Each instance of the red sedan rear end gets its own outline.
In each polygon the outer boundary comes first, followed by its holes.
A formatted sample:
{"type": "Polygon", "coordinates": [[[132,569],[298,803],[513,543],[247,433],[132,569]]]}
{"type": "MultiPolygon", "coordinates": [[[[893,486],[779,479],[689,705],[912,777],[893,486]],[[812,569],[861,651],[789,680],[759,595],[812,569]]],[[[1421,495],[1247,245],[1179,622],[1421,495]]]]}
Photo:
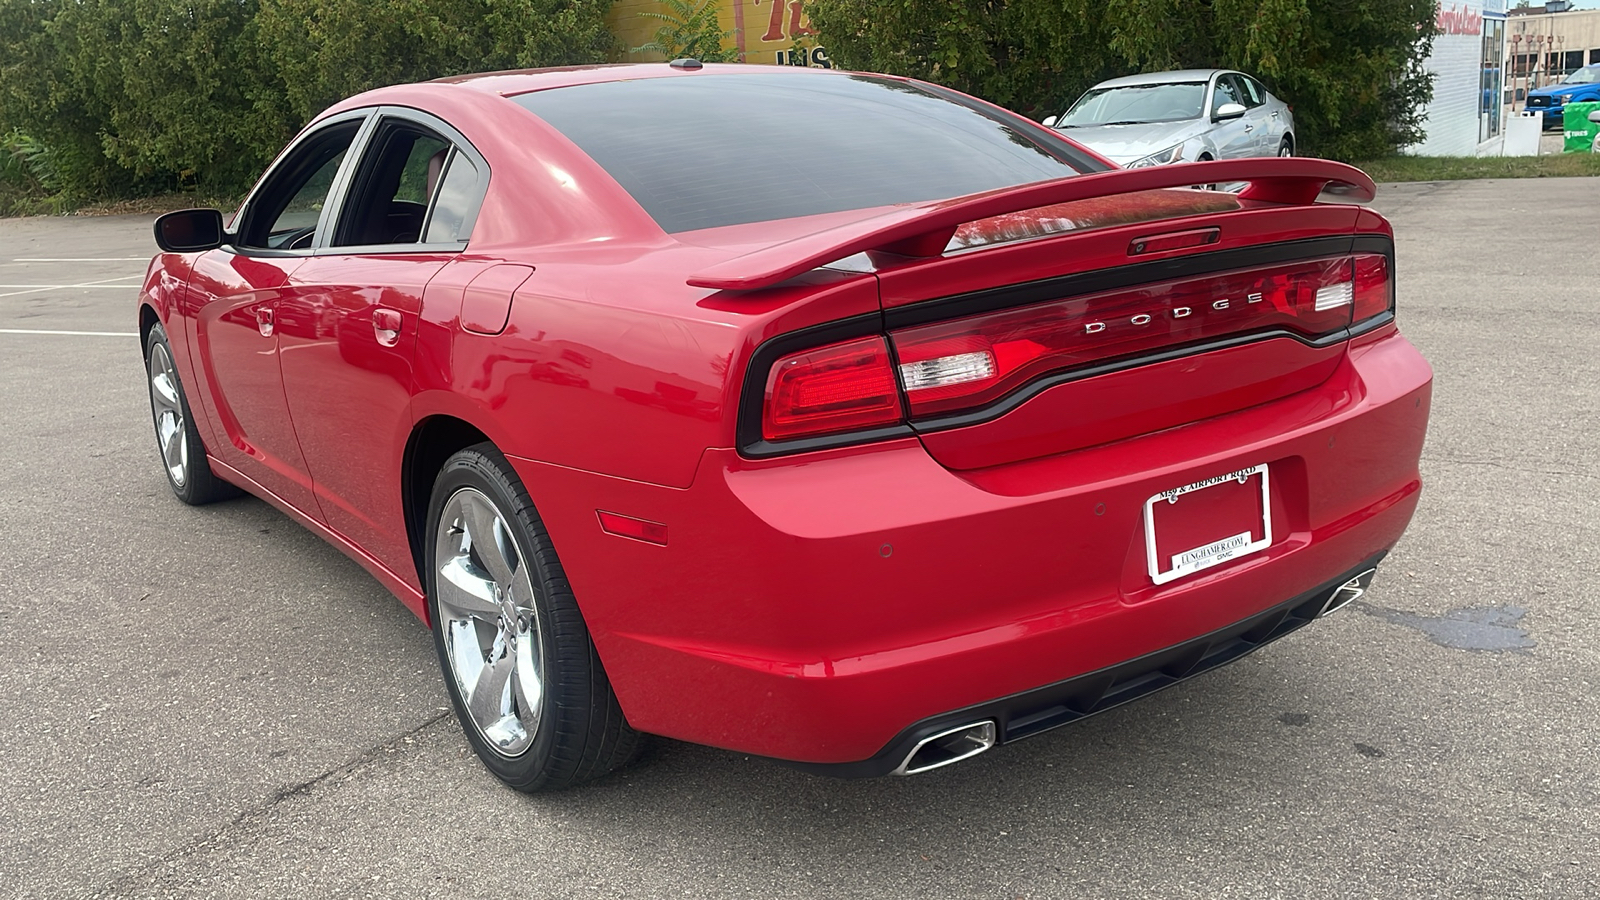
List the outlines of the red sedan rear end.
{"type": "MultiPolygon", "coordinates": [[[[205,457],[216,475],[271,499],[348,551],[435,625],[451,694],[484,761],[511,784],[529,789],[582,781],[621,757],[559,777],[519,773],[552,721],[594,722],[605,710],[562,707],[564,640],[593,648],[595,684],[608,686],[629,729],[737,750],[844,776],[922,772],[1115,706],[1237,658],[1358,597],[1416,509],[1432,372],[1395,326],[1393,230],[1362,202],[1375,188],[1359,170],[1320,160],[1271,158],[1118,171],[1054,133],[970,98],[908,80],[830,73],[666,66],[497,76],[383,90],[331,109],[329,122],[397,106],[429,110],[493,173],[454,256],[431,263],[413,306],[373,322],[380,344],[404,347],[406,367],[386,375],[409,400],[373,430],[394,446],[358,468],[306,459],[309,506],[252,477],[233,401],[207,375],[206,345],[176,319],[206,323],[204,305],[164,303],[159,273],[213,270],[231,250],[159,258],[147,291],[153,318],[189,336],[171,354],[206,409],[205,457]],[[528,506],[450,481],[453,459],[469,451],[504,461],[504,484],[528,506]],[[530,561],[531,583],[476,552],[472,505],[483,501],[506,555],[530,561]],[[582,618],[574,633],[540,599],[569,591],[582,618]],[[1245,183],[1239,194],[1190,190],[1191,183],[1245,183]],[[451,618],[469,593],[489,612],[451,618]],[[479,279],[495,268],[516,267],[506,286],[479,279]],[[480,691],[500,658],[511,675],[480,691]],[[341,508],[374,539],[332,520],[341,508]],[[543,649],[517,658],[517,636],[543,649]]],[[[293,425],[336,414],[337,403],[298,402],[288,396],[293,425]]],[[[331,204],[362,189],[359,174],[333,180],[331,204]]],[[[324,213],[316,228],[337,236],[339,214],[324,213]]],[[[348,265],[400,253],[387,245],[348,265]]],[[[332,398],[342,375],[318,374],[332,398]]]]}

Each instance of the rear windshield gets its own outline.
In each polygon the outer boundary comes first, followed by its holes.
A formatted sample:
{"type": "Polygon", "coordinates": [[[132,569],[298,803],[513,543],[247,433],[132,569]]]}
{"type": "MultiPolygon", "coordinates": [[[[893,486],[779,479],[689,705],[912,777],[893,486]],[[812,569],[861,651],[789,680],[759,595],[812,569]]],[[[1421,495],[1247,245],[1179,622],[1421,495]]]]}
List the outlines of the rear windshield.
{"type": "MultiPolygon", "coordinates": [[[[895,81],[864,76],[704,75],[578,85],[529,93],[511,98],[563,133],[599,164],[669,233],[945,198],[1076,174],[1069,145],[1046,147],[997,119],[925,89],[895,81]]],[[[1090,161],[1079,160],[1080,168],[1099,168],[1090,161]]]]}

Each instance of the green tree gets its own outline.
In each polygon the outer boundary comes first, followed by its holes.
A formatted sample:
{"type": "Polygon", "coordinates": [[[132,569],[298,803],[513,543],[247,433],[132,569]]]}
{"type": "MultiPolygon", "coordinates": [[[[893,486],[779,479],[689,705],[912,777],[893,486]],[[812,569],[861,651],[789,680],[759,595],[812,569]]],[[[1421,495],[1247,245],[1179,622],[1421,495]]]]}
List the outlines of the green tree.
{"type": "Polygon", "coordinates": [[[62,192],[77,198],[129,195],[197,186],[213,193],[241,192],[288,138],[312,116],[346,96],[387,84],[492,69],[601,62],[613,55],[616,41],[603,22],[610,0],[0,0],[0,134],[17,130],[45,146],[62,192]]]}
{"type": "Polygon", "coordinates": [[[347,96],[376,87],[469,72],[514,68],[595,63],[609,58],[616,42],[602,20],[612,0],[286,0],[262,0],[258,24],[261,51],[277,83],[258,95],[258,107],[271,116],[282,101],[289,119],[301,122],[347,96]]]}
{"type": "Polygon", "coordinates": [[[806,6],[834,60],[843,67],[891,72],[940,82],[1031,115],[1057,111],[1094,82],[1118,75],[1178,68],[1236,68],[1255,74],[1294,107],[1300,150],[1343,160],[1382,156],[1421,138],[1421,111],[1432,94],[1431,76],[1422,67],[1436,30],[1434,0],[1121,0],[1117,3],[1059,0],[812,0],[806,6]]]}
{"type": "Polygon", "coordinates": [[[160,0],[75,0],[0,0],[0,101],[0,126],[18,127],[49,147],[66,191],[83,195],[124,192],[159,182],[193,181],[202,171],[223,181],[237,178],[258,164],[242,137],[250,128],[242,123],[243,98],[230,67],[249,51],[246,27],[255,7],[249,0],[194,0],[185,4],[160,0]]]}
{"type": "Polygon", "coordinates": [[[658,52],[668,59],[692,58],[705,62],[739,62],[739,51],[734,47],[726,47],[725,42],[736,38],[735,30],[722,30],[718,16],[719,7],[710,0],[702,0],[697,4],[680,0],[662,0],[667,11],[646,11],[638,13],[638,17],[657,19],[664,23],[656,31],[653,40],[631,50],[635,53],[658,52]]]}

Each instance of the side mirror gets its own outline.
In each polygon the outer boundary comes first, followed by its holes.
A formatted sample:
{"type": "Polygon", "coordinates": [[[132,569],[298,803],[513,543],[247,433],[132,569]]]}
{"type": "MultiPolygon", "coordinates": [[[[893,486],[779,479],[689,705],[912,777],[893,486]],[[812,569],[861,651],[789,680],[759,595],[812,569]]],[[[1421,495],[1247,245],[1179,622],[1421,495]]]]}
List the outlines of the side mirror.
{"type": "Polygon", "coordinates": [[[1235,103],[1225,103],[1216,109],[1214,116],[1214,120],[1219,121],[1237,118],[1242,116],[1247,112],[1247,108],[1241,104],[1235,103]]]}
{"type": "Polygon", "coordinates": [[[214,209],[189,209],[161,215],[154,223],[154,234],[156,242],[162,251],[176,253],[200,252],[220,247],[227,238],[221,212],[214,209]]]}
{"type": "Polygon", "coordinates": [[[1596,123],[1600,123],[1600,108],[1589,113],[1587,117],[1588,121],[1596,123]]]}
{"type": "Polygon", "coordinates": [[[1040,123],[1046,127],[1054,127],[1058,119],[1057,116],[1052,115],[1044,118],[1040,123]]]}

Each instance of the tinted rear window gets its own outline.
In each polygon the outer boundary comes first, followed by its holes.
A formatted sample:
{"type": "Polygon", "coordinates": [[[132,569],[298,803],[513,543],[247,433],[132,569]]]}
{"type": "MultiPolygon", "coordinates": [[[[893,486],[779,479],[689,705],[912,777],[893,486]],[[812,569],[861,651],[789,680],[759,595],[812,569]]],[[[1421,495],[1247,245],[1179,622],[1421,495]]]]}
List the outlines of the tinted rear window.
{"type": "Polygon", "coordinates": [[[620,183],[667,233],[951,197],[1076,174],[1061,148],[1049,149],[990,116],[910,84],[864,76],[722,75],[707,73],[691,77],[657,78],[573,86],[530,93],[511,98],[562,132],[620,183]]]}

